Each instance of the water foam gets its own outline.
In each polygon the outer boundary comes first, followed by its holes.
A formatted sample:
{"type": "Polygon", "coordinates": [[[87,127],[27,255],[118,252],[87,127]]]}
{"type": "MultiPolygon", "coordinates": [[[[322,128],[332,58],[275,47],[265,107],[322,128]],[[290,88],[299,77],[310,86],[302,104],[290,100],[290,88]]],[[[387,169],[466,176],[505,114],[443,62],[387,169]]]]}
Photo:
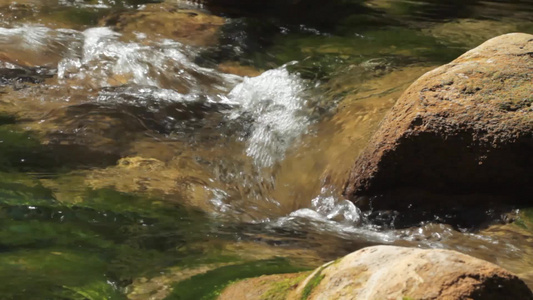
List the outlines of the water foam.
{"type": "Polygon", "coordinates": [[[300,136],[306,132],[309,125],[308,92],[308,83],[295,74],[290,73],[285,66],[267,71],[256,77],[251,78],[222,73],[216,70],[199,66],[192,61],[199,51],[175,41],[165,40],[152,41],[148,44],[140,40],[123,41],[121,35],[106,27],[97,27],[88,29],[82,32],[73,30],[56,30],[43,27],[22,27],[11,29],[0,29],[0,44],[12,44],[36,53],[52,52],[60,55],[56,62],[58,83],[66,88],[78,88],[98,91],[97,102],[107,102],[120,101],[121,97],[115,97],[114,91],[107,88],[126,86],[131,87],[120,91],[136,98],[136,105],[142,104],[143,99],[148,97],[163,102],[203,101],[228,103],[235,108],[228,118],[230,122],[242,122],[245,129],[246,154],[253,158],[255,165],[260,168],[269,167],[283,159],[287,150],[300,136]]]}
{"type": "Polygon", "coordinates": [[[301,229],[305,231],[312,231],[330,234],[343,238],[352,239],[361,239],[378,243],[392,243],[398,240],[398,236],[392,231],[381,231],[370,225],[366,224],[363,213],[350,201],[337,197],[333,187],[324,187],[318,196],[311,200],[311,206],[308,208],[302,208],[292,212],[289,215],[272,220],[267,221],[269,227],[276,228],[286,228],[301,229]]]}
{"type": "Polygon", "coordinates": [[[246,150],[247,155],[253,158],[258,167],[269,167],[284,157],[285,152],[296,139],[306,131],[310,122],[306,114],[306,82],[296,75],[289,73],[285,66],[267,71],[256,77],[246,78],[227,95],[228,102],[239,104],[240,109],[231,116],[235,119],[243,115],[250,116],[254,121],[251,127],[246,150]]]}
{"type": "Polygon", "coordinates": [[[141,43],[120,41],[120,34],[106,27],[89,28],[83,32],[84,41],[82,49],[78,56],[65,58],[58,65],[58,79],[75,79],[87,81],[95,87],[107,87],[115,85],[130,84],[140,86],[148,86],[166,89],[174,89],[183,94],[193,93],[200,94],[207,94],[213,91],[226,92],[239,80],[238,76],[219,73],[212,69],[200,67],[191,61],[192,51],[179,42],[168,40],[162,40],[152,45],[146,45],[141,43]]]}
{"type": "Polygon", "coordinates": [[[59,29],[55,30],[41,26],[32,26],[24,25],[24,26],[12,28],[0,28],[0,52],[3,52],[9,58],[13,59],[15,63],[32,67],[43,66],[55,68],[56,63],[61,57],[70,55],[78,46],[80,36],[78,31],[67,29],[59,29]]]}

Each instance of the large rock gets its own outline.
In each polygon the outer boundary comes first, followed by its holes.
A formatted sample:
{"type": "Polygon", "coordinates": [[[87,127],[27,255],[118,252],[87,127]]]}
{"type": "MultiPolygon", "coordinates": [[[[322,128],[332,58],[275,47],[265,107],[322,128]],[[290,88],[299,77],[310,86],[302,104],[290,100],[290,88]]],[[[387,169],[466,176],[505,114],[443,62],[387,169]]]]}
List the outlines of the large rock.
{"type": "Polygon", "coordinates": [[[526,300],[533,299],[533,294],[522,280],[505,270],[493,264],[453,251],[432,249],[428,250],[387,246],[375,246],[360,250],[317,269],[306,278],[298,282],[293,282],[298,278],[295,274],[284,277],[265,277],[241,282],[226,289],[219,299],[229,299],[237,294],[239,299],[335,299],[339,300],[348,299],[436,299],[522,299],[526,300]],[[249,292],[258,289],[259,293],[249,292]]]}
{"type": "MultiPolygon", "coordinates": [[[[408,88],[385,118],[364,152],[357,160],[345,187],[344,193],[347,198],[356,201],[379,195],[372,203],[373,208],[390,209],[407,209],[412,203],[432,205],[438,202],[445,207],[447,200],[458,200],[451,197],[436,198],[423,193],[451,195],[477,194],[504,195],[505,201],[519,201],[532,203],[533,181],[531,170],[533,166],[533,35],[515,33],[497,37],[466,53],[450,63],[425,74],[408,88]]],[[[461,197],[465,200],[488,201],[485,197],[461,197]]],[[[363,208],[366,202],[360,201],[363,208]]]]}

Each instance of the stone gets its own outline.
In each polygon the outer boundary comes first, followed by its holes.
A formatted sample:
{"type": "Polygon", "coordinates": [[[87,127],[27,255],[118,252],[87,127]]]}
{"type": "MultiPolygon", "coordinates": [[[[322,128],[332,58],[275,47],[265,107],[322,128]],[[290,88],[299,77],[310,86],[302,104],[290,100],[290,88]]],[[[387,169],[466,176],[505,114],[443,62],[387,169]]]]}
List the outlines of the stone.
{"type": "Polygon", "coordinates": [[[117,31],[122,33],[124,39],[130,39],[140,34],[145,36],[152,40],[159,38],[164,39],[171,39],[188,45],[197,46],[210,46],[214,45],[218,42],[219,28],[227,22],[224,18],[208,14],[200,11],[180,9],[174,5],[164,4],[149,4],[144,6],[141,10],[130,12],[123,12],[111,15],[101,20],[99,24],[102,26],[111,26],[117,31]]]}
{"type": "Polygon", "coordinates": [[[405,248],[390,246],[374,246],[357,251],[320,268],[301,283],[295,291],[295,299],[423,299],[533,299],[533,295],[524,282],[514,275],[495,265],[479,259],[450,250],[405,248]],[[313,288],[309,291],[309,284],[314,284],[313,288]],[[317,284],[316,278],[322,278],[317,284]],[[311,282],[315,278],[315,283],[311,282]]]}
{"type": "Polygon", "coordinates": [[[248,279],[237,283],[225,289],[218,299],[237,299],[229,297],[239,295],[239,299],[286,299],[290,300],[315,299],[361,300],[370,299],[436,299],[533,299],[533,294],[522,280],[497,265],[454,251],[447,250],[408,248],[392,246],[374,246],[359,250],[333,262],[328,263],[318,268],[304,279],[296,274],[281,275],[248,279]],[[282,285],[286,289],[278,289],[282,285]],[[283,294],[283,298],[277,297],[283,294]]]}
{"type": "Polygon", "coordinates": [[[491,201],[532,204],[533,178],[530,171],[533,166],[533,43],[533,35],[514,33],[497,37],[466,53],[450,63],[427,73],[414,82],[397,101],[357,160],[345,185],[344,196],[365,208],[390,209],[407,210],[414,204],[425,206],[438,205],[445,207],[455,203],[477,203],[489,201],[484,195],[491,195],[491,201]],[[455,197],[455,195],[478,195],[474,197],[455,197]],[[446,196],[433,197],[427,194],[446,196]],[[370,198],[374,201],[362,201],[370,198]]]}
{"type": "Polygon", "coordinates": [[[236,299],[245,300],[252,300],[256,299],[267,300],[285,300],[289,293],[297,287],[297,283],[304,279],[308,273],[291,273],[289,274],[284,274],[266,275],[239,281],[231,285],[219,296],[218,300],[232,300],[236,299]]]}

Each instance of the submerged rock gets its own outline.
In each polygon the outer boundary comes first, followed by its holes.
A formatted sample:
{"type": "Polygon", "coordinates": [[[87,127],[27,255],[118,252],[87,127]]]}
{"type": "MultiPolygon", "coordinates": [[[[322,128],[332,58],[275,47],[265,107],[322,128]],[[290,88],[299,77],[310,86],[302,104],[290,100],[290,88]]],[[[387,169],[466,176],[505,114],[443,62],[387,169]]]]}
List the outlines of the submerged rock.
{"type": "Polygon", "coordinates": [[[218,30],[226,22],[224,18],[193,10],[188,10],[178,9],[176,6],[163,4],[148,4],[140,10],[131,12],[125,12],[112,15],[103,19],[99,24],[103,26],[113,26],[127,38],[135,36],[144,36],[150,38],[149,40],[156,38],[163,38],[176,40],[185,44],[196,46],[208,46],[216,44],[218,40],[218,30]]]}
{"type": "MultiPolygon", "coordinates": [[[[355,201],[371,196],[380,196],[371,203],[373,208],[408,210],[413,203],[425,207],[446,206],[461,202],[454,196],[435,197],[425,192],[443,195],[488,194],[493,195],[504,195],[505,203],[532,202],[533,180],[531,175],[533,143],[533,35],[516,33],[504,35],[490,40],[450,63],[425,74],[407,89],[386,117],[363,153],[355,163],[344,191],[346,197],[355,201]]],[[[489,203],[485,196],[472,197],[462,197],[461,203],[489,203]]],[[[361,206],[368,208],[367,203],[360,202],[361,206]]],[[[490,197],[495,201],[502,201],[496,197],[490,197]]]]}
{"type": "Polygon", "coordinates": [[[453,251],[431,249],[429,250],[388,246],[376,246],[363,249],[348,255],[339,260],[323,265],[304,279],[300,277],[298,282],[294,282],[295,274],[273,277],[248,279],[224,290],[219,299],[229,299],[227,295],[235,295],[235,287],[239,287],[241,299],[438,299],[533,299],[533,294],[522,280],[498,266],[476,258],[453,251]],[[248,292],[258,288],[265,292],[259,293],[248,292]],[[285,288],[276,289],[280,286],[285,288]]]}

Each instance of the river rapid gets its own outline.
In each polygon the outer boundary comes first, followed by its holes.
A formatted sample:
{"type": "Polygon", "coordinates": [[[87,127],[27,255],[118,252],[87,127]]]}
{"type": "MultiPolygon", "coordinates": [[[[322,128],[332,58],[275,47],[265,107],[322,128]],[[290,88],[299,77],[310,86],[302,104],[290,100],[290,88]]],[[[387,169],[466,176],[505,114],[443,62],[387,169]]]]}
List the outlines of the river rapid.
{"type": "Polygon", "coordinates": [[[533,289],[533,209],[462,212],[455,215],[427,215],[422,222],[406,223],[406,217],[390,211],[364,212],[340,195],[350,168],[381,119],[406,87],[424,73],[451,60],[489,38],[509,32],[533,32],[533,3],[525,0],[510,3],[497,1],[366,1],[243,1],[179,1],[151,2],[140,0],[25,0],[10,2],[0,0],[0,295],[0,299],[213,299],[227,283],[246,277],[310,269],[365,246],[381,244],[452,249],[496,263],[519,275],[533,289]]]}

